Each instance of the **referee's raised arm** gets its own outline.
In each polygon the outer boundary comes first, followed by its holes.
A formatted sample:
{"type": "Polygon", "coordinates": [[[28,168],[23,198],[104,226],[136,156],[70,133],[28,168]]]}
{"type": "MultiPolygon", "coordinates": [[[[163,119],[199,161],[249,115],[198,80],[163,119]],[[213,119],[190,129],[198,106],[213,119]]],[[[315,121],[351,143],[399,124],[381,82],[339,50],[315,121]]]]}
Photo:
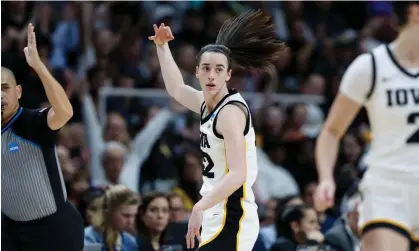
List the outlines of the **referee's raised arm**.
{"type": "Polygon", "coordinates": [[[67,251],[82,251],[84,244],[84,227],[83,220],[77,209],[67,200],[67,194],[56,148],[58,131],[69,121],[73,114],[72,106],[64,90],[58,82],[54,79],[40,59],[36,47],[34,28],[30,23],[28,29],[28,44],[24,51],[27,62],[37,73],[43,83],[49,102],[53,106],[45,109],[28,109],[20,106],[19,101],[23,91],[11,70],[1,67],[1,125],[2,129],[1,142],[1,225],[1,250],[10,251],[20,250],[67,251]]]}
{"type": "Polygon", "coordinates": [[[52,107],[48,112],[47,121],[48,125],[52,130],[56,130],[62,127],[70,120],[73,115],[73,111],[72,106],[69,100],[65,91],[62,87],[54,78],[49,72],[46,67],[40,59],[37,49],[36,42],[36,38],[33,25],[29,23],[28,32],[28,42],[27,47],[24,48],[24,52],[27,62],[36,72],[41,80],[45,90],[48,100],[52,107]]]}

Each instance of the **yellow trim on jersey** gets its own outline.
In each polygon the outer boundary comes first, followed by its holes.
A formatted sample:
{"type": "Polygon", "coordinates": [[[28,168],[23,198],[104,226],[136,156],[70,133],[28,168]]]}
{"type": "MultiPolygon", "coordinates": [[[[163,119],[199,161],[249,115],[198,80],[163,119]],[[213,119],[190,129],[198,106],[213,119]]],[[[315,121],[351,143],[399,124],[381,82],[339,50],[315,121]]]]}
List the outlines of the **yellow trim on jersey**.
{"type": "Polygon", "coordinates": [[[227,203],[227,199],[226,199],[224,204],[223,215],[223,219],[221,227],[217,230],[215,234],[212,236],[206,241],[200,244],[199,247],[201,247],[209,243],[214,240],[214,239],[218,237],[218,236],[221,232],[225,225],[226,219],[226,211],[227,213],[226,207],[227,203]]]}
{"type": "MultiPolygon", "coordinates": [[[[225,225],[227,212],[227,207],[226,209],[228,198],[226,198],[224,202],[223,215],[223,219],[221,227],[217,230],[215,234],[212,236],[206,241],[200,244],[199,247],[201,247],[209,243],[214,240],[214,239],[218,237],[218,236],[221,232],[223,229],[225,225]]],[[[228,170],[228,166],[226,158],[226,152],[225,147],[224,145],[225,155],[225,159],[226,163],[225,174],[227,174],[228,170]]]]}
{"type": "Polygon", "coordinates": [[[366,226],[379,223],[383,223],[387,224],[392,225],[401,229],[405,231],[411,236],[413,236],[413,235],[410,229],[403,224],[397,222],[392,220],[386,219],[376,219],[368,221],[361,225],[361,226],[359,229],[362,234],[363,231],[366,226]]]}
{"type": "MultiPolygon", "coordinates": [[[[240,238],[240,234],[242,230],[242,222],[246,214],[245,209],[243,202],[246,199],[247,195],[246,182],[242,185],[243,187],[243,196],[240,200],[241,205],[243,212],[242,216],[239,221],[239,228],[238,232],[236,236],[236,251],[239,251],[240,238]]],[[[245,139],[245,149],[246,165],[245,163],[246,171],[245,169],[246,175],[246,180],[247,178],[247,143],[245,139]]]]}

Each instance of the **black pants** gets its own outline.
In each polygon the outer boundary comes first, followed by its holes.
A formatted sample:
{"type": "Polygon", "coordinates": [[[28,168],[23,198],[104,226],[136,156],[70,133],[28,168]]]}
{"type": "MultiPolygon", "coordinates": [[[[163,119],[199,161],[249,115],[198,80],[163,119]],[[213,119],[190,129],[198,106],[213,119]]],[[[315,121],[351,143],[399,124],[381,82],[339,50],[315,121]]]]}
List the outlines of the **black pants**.
{"type": "Polygon", "coordinates": [[[77,209],[69,202],[66,203],[58,209],[56,213],[42,219],[25,222],[20,222],[14,221],[2,214],[1,227],[1,250],[8,251],[79,251],[83,250],[84,244],[84,229],[83,220],[77,209]]]}

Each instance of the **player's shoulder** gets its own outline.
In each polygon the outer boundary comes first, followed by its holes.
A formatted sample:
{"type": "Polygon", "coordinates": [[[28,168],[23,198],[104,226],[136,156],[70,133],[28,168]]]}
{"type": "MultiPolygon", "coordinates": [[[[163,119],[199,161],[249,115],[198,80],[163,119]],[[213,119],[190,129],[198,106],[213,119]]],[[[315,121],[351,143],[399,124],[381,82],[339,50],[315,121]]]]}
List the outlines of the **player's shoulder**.
{"type": "Polygon", "coordinates": [[[372,62],[372,57],[378,57],[384,53],[386,53],[386,45],[382,44],[383,45],[380,45],[367,52],[365,52],[359,55],[353,60],[351,65],[356,66],[360,68],[371,68],[372,62]]]}
{"type": "Polygon", "coordinates": [[[351,63],[346,70],[344,75],[342,81],[349,80],[351,83],[355,80],[360,81],[359,77],[360,78],[364,79],[365,78],[369,79],[372,73],[374,65],[374,60],[371,54],[372,53],[363,53],[355,58],[351,63]]]}
{"type": "Polygon", "coordinates": [[[239,120],[246,119],[246,112],[245,107],[242,106],[246,105],[238,101],[236,102],[227,103],[218,113],[218,118],[223,121],[227,122],[239,120]]]}
{"type": "Polygon", "coordinates": [[[349,67],[356,68],[359,70],[363,70],[371,68],[372,64],[372,57],[371,53],[365,53],[358,55],[353,61],[349,67]]]}
{"type": "Polygon", "coordinates": [[[375,56],[381,56],[382,54],[386,54],[387,52],[387,48],[389,47],[385,44],[380,44],[382,45],[379,45],[371,50],[369,53],[373,54],[375,56]]]}
{"type": "Polygon", "coordinates": [[[240,102],[246,105],[247,105],[247,103],[243,97],[240,92],[235,89],[231,89],[230,92],[231,93],[233,94],[229,97],[228,101],[233,101],[233,102],[235,101],[240,102]]]}

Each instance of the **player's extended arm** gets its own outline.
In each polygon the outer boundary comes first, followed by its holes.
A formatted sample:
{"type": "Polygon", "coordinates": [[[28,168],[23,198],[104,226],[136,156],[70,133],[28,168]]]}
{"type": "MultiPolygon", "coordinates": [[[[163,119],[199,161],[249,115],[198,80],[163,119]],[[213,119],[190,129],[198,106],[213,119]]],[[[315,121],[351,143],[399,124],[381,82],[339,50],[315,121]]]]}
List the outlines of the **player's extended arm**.
{"type": "Polygon", "coordinates": [[[184,83],[181,73],[173,58],[168,44],[167,43],[162,46],[157,46],[157,52],[164,81],[166,89],[170,95],[177,101],[189,109],[197,113],[200,113],[200,107],[204,99],[201,91],[198,91],[184,83]]]}
{"type": "Polygon", "coordinates": [[[204,100],[203,93],[185,84],[183,78],[179,69],[173,57],[170,49],[168,43],[173,37],[169,27],[165,27],[163,24],[156,30],[157,26],[155,26],[155,36],[149,38],[155,41],[157,49],[157,53],[166,89],[170,95],[177,101],[189,109],[199,114],[201,105],[204,100]],[[159,45],[159,41],[163,43],[159,45]]]}
{"type": "Polygon", "coordinates": [[[25,57],[28,63],[37,73],[43,84],[48,100],[53,107],[48,111],[47,121],[48,125],[52,130],[56,130],[64,126],[70,119],[73,115],[73,109],[65,91],[62,87],[54,78],[49,72],[45,65],[41,62],[36,46],[36,39],[33,24],[29,24],[28,29],[28,46],[24,48],[25,57]]]}
{"type": "Polygon", "coordinates": [[[198,209],[205,210],[212,207],[225,199],[242,186],[246,182],[247,172],[246,154],[244,132],[246,121],[246,116],[242,109],[235,105],[227,105],[218,114],[217,130],[224,138],[226,153],[226,159],[228,166],[228,172],[216,186],[214,190],[209,195],[205,196],[195,205],[198,209]]]}
{"type": "Polygon", "coordinates": [[[332,106],[324,126],[317,140],[315,149],[316,163],[319,175],[320,181],[329,180],[333,180],[333,171],[339,147],[339,142],[361,107],[361,105],[345,96],[341,94],[338,94],[332,106]]]}
{"type": "Polygon", "coordinates": [[[339,147],[340,140],[366,100],[372,90],[372,71],[371,56],[367,54],[362,54],[355,59],[350,65],[343,76],[341,81],[339,93],[335,99],[323,128],[317,140],[315,152],[317,169],[319,174],[320,182],[326,180],[333,180],[333,171],[339,147]]]}
{"type": "Polygon", "coordinates": [[[314,195],[314,201],[317,210],[322,211],[334,206],[335,188],[333,173],[334,167],[339,147],[339,142],[361,107],[367,100],[372,93],[374,84],[373,85],[374,78],[372,66],[374,62],[371,55],[364,54],[357,57],[348,68],[343,76],[339,89],[339,93],[335,99],[326,121],[316,143],[315,154],[316,164],[320,179],[314,195]]]}

